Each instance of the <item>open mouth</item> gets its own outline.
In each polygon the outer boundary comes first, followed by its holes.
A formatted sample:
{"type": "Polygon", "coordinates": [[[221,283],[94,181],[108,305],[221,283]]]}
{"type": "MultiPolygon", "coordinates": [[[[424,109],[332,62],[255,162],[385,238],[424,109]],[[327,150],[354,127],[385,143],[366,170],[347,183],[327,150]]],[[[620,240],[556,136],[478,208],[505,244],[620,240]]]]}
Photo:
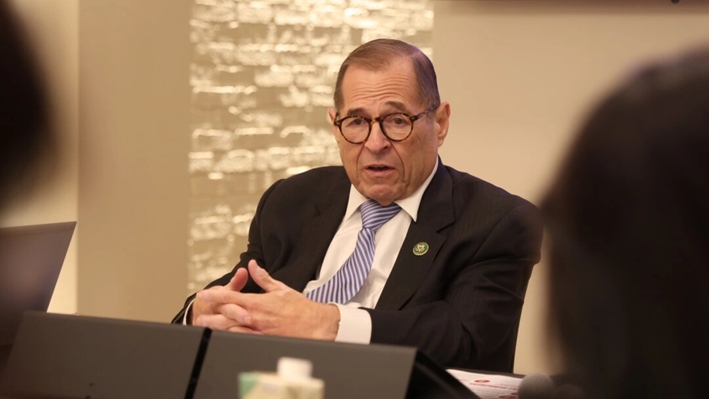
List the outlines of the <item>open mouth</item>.
{"type": "Polygon", "coordinates": [[[366,169],[371,172],[376,174],[389,172],[392,168],[388,166],[380,165],[371,165],[366,167],[366,169]]]}
{"type": "Polygon", "coordinates": [[[381,172],[390,170],[393,168],[383,165],[372,165],[370,166],[369,166],[365,169],[375,172],[381,172]]]}

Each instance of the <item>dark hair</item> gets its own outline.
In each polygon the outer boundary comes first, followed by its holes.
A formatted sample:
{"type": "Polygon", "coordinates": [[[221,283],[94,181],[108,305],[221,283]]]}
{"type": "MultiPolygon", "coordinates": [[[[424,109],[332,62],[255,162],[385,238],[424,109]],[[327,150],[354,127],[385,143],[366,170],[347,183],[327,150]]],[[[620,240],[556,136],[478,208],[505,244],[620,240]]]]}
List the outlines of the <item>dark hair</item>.
{"type": "Polygon", "coordinates": [[[709,357],[709,165],[709,48],[643,67],[607,96],[592,112],[584,125],[542,207],[549,224],[552,328],[560,339],[567,369],[584,377],[584,387],[591,397],[622,398],[709,397],[706,362],[709,357]]]}
{"type": "Polygon", "coordinates": [[[438,106],[440,101],[435,70],[431,61],[420,49],[403,41],[391,39],[376,39],[359,46],[349,54],[340,67],[335,87],[334,98],[335,108],[339,111],[343,104],[342,82],[348,68],[352,65],[375,71],[383,70],[395,62],[407,60],[412,63],[417,81],[419,95],[425,107],[438,106]]]}
{"type": "MultiPolygon", "coordinates": [[[[0,208],[14,196],[27,192],[41,172],[40,161],[54,154],[54,143],[50,128],[50,112],[43,81],[37,67],[34,57],[27,44],[20,25],[6,1],[0,0],[0,208]]],[[[48,166],[43,170],[48,171],[48,166]]]]}

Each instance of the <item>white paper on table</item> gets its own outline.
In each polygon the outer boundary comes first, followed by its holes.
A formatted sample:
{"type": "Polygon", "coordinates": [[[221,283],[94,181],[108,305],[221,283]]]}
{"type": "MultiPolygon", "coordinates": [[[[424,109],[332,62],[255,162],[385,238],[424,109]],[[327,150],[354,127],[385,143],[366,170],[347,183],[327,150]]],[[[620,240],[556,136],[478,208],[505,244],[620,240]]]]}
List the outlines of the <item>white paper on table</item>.
{"type": "Polygon", "coordinates": [[[447,371],[482,399],[518,399],[518,388],[522,378],[501,375],[476,373],[452,369],[448,369],[447,371]]]}

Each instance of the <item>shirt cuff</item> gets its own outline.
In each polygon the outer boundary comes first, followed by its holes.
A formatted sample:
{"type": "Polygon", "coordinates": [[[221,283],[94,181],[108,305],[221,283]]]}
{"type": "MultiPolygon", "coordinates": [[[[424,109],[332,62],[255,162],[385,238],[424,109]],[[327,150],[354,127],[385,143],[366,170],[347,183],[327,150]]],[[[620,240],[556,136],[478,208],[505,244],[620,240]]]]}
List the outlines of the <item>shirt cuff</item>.
{"type": "Polygon", "coordinates": [[[339,327],[335,342],[345,342],[352,343],[369,344],[371,340],[372,322],[368,311],[339,304],[333,303],[339,308],[340,318],[339,327]]]}
{"type": "Polygon", "coordinates": [[[191,323],[188,323],[188,322],[187,318],[190,313],[192,304],[194,303],[194,298],[186,307],[184,311],[184,314],[182,320],[182,325],[191,325],[191,323]]]}

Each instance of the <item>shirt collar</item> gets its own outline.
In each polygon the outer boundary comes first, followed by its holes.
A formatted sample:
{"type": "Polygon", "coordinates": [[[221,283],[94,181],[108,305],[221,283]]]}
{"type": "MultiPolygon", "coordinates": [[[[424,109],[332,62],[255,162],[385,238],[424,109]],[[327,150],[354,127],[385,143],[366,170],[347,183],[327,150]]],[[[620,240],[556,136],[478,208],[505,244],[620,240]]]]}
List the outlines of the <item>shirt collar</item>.
{"type": "MultiPolygon", "coordinates": [[[[436,162],[431,173],[421,186],[411,195],[405,198],[394,201],[396,203],[411,217],[412,221],[416,222],[419,207],[424,193],[436,172],[438,167],[438,162],[436,162]]],[[[343,220],[347,220],[352,217],[362,203],[363,203],[369,199],[365,197],[352,185],[351,185],[346,213],[343,220]]]]}

